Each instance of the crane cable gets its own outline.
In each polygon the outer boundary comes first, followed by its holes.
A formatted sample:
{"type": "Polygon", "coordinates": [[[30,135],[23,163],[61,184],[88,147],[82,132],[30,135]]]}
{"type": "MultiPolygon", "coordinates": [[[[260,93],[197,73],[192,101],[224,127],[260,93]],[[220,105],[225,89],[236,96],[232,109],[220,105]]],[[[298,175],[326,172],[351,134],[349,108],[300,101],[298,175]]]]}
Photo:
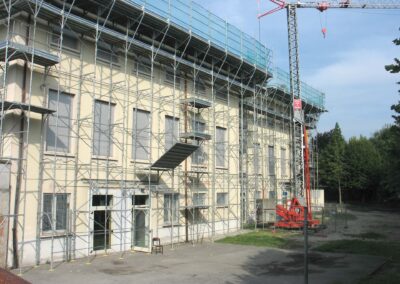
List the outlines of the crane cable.
{"type": "Polygon", "coordinates": [[[327,11],[323,10],[324,11],[320,11],[319,17],[320,21],[320,25],[322,34],[324,39],[326,38],[327,34],[327,28],[328,22],[327,15],[327,11]],[[324,16],[324,20],[323,18],[324,16]]]}

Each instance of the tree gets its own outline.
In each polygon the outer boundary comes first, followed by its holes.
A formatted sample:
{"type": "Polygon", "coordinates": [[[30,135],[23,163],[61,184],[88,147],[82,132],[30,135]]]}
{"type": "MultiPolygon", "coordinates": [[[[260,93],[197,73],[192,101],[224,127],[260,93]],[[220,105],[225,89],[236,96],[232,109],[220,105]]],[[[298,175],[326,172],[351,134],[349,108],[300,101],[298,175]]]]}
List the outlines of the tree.
{"type": "Polygon", "coordinates": [[[379,201],[390,201],[399,199],[400,191],[400,158],[399,135],[398,129],[394,125],[390,126],[387,126],[375,133],[371,140],[379,154],[381,158],[381,166],[379,188],[377,193],[379,201]]]}
{"type": "Polygon", "coordinates": [[[361,200],[363,202],[373,200],[376,196],[376,192],[380,182],[381,164],[381,158],[374,144],[368,139],[362,136],[358,138],[354,137],[350,138],[345,150],[344,167],[344,176],[346,188],[350,191],[353,197],[355,196],[357,200],[361,200]]]}
{"type": "MultiPolygon", "coordinates": [[[[399,73],[400,71],[400,59],[396,58],[394,58],[394,64],[386,65],[385,68],[388,72],[393,73],[399,73]]],[[[391,110],[395,111],[396,114],[392,116],[395,120],[395,123],[398,128],[400,128],[400,100],[398,103],[391,106],[391,110]]],[[[398,46],[400,46],[400,38],[396,38],[398,39],[393,40],[393,43],[398,46]]],[[[397,84],[400,84],[400,82],[397,82],[397,84]]],[[[399,92],[400,94],[400,89],[399,92]]]]}
{"type": "Polygon", "coordinates": [[[319,158],[319,170],[320,183],[326,186],[327,190],[331,190],[337,189],[338,195],[339,203],[342,203],[341,184],[343,176],[344,156],[344,152],[346,143],[342,135],[340,127],[337,122],[334,129],[330,131],[332,133],[320,136],[324,139],[329,137],[328,141],[324,141],[326,143],[322,149],[320,147],[319,158]]]}

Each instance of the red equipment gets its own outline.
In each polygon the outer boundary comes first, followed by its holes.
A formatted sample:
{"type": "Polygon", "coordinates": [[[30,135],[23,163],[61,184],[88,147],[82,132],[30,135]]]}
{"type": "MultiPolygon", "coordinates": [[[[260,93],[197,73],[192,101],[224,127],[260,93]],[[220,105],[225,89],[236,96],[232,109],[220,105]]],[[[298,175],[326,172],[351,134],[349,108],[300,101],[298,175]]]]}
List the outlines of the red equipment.
{"type": "Polygon", "coordinates": [[[307,218],[309,228],[315,228],[320,224],[319,220],[315,220],[312,216],[311,201],[311,193],[309,161],[309,156],[308,137],[306,128],[304,126],[304,168],[305,190],[306,194],[305,199],[306,204],[301,204],[299,200],[295,197],[291,198],[290,204],[276,206],[276,213],[282,220],[275,222],[275,227],[284,228],[304,228],[304,208],[307,207],[308,211],[307,218]]]}

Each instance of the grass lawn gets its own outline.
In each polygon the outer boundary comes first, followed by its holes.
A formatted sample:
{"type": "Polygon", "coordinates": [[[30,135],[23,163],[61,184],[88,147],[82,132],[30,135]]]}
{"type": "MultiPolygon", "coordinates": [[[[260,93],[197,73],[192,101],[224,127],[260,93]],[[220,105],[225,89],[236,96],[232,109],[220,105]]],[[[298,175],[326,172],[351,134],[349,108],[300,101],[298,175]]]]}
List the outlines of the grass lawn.
{"type": "Polygon", "coordinates": [[[291,232],[283,232],[277,231],[274,233],[270,231],[265,231],[259,230],[261,231],[255,231],[239,235],[224,238],[217,241],[219,243],[224,243],[244,245],[249,245],[262,247],[285,248],[291,248],[295,245],[295,241],[289,238],[292,236],[298,235],[291,232]]]}
{"type": "Polygon", "coordinates": [[[334,252],[349,253],[370,255],[387,257],[388,261],[387,264],[374,274],[364,278],[359,283],[371,284],[380,283],[392,284],[399,283],[400,275],[400,242],[377,241],[365,240],[357,240],[339,240],[327,242],[315,248],[314,250],[322,252],[334,252]]]}

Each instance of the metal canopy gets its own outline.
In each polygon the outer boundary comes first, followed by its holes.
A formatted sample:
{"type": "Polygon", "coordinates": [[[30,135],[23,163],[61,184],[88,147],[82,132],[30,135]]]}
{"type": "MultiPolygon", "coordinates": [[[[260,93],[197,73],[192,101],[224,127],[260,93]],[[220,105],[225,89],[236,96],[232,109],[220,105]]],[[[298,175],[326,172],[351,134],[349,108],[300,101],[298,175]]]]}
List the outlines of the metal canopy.
{"type": "MultiPolygon", "coordinates": [[[[44,66],[51,66],[56,64],[60,61],[58,56],[52,54],[45,51],[34,48],[24,45],[13,42],[8,42],[8,50],[7,55],[9,61],[19,59],[26,60],[32,63],[32,56],[34,63],[44,66]]],[[[7,43],[7,41],[0,42],[0,57],[3,62],[6,54],[7,47],[7,43]]]]}
{"type": "Polygon", "coordinates": [[[208,108],[212,106],[211,102],[202,99],[196,98],[187,98],[189,99],[185,99],[181,100],[181,103],[190,105],[191,106],[200,109],[204,108],[208,108]]]}
{"type": "Polygon", "coordinates": [[[182,162],[196,150],[200,147],[197,145],[188,144],[184,143],[176,143],[154,163],[151,166],[151,168],[156,169],[173,169],[180,165],[182,162]]]}
{"type": "Polygon", "coordinates": [[[46,108],[38,106],[31,105],[24,103],[17,102],[11,101],[4,101],[4,108],[1,102],[0,103],[0,110],[3,109],[4,111],[16,109],[27,111],[30,111],[35,113],[44,114],[51,114],[57,111],[46,108]]]}

